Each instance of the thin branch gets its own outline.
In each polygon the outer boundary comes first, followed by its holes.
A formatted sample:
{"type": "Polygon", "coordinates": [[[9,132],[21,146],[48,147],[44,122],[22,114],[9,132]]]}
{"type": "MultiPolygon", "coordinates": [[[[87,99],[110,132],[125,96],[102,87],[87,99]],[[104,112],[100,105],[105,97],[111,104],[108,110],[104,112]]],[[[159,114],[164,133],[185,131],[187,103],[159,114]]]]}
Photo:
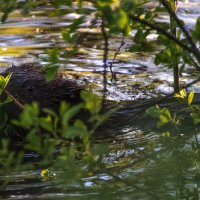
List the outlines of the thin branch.
{"type": "Polygon", "coordinates": [[[174,13],[167,3],[166,0],[161,0],[162,5],[166,8],[171,17],[173,17],[179,27],[183,33],[190,44],[193,50],[193,53],[200,63],[200,53],[192,38],[186,29],[183,27],[182,22],[183,21],[179,20],[176,14],[177,13],[174,13]]]}
{"type": "MultiPolygon", "coordinates": [[[[178,64],[174,64],[173,67],[174,83],[174,91],[175,93],[179,93],[180,91],[180,77],[179,64],[177,63],[178,64]]],[[[175,25],[174,24],[175,21],[171,15],[170,18],[170,23],[171,35],[175,37],[176,39],[177,37],[177,29],[175,25]]],[[[174,0],[173,3],[175,8],[173,10],[174,15],[176,12],[178,3],[177,0],[174,0]]]]}
{"type": "Polygon", "coordinates": [[[106,99],[107,83],[107,66],[108,50],[109,50],[108,47],[109,46],[107,32],[106,34],[105,23],[104,19],[102,16],[101,30],[104,40],[104,47],[103,62],[103,69],[104,67],[103,76],[103,104],[104,106],[105,97],[106,99]]]}
{"type": "Polygon", "coordinates": [[[124,37],[123,37],[119,47],[118,48],[115,54],[114,55],[112,62],[110,64],[110,69],[112,76],[112,80],[115,76],[115,75],[112,70],[112,67],[114,62],[122,47],[125,43],[124,41],[124,37]]]}
{"type": "Polygon", "coordinates": [[[189,55],[187,55],[193,64],[194,66],[197,70],[200,70],[200,68],[198,67],[200,67],[197,62],[193,59],[191,55],[187,54],[189,55]]]}
{"type": "MultiPolygon", "coordinates": [[[[135,21],[139,22],[144,25],[152,29],[153,30],[155,30],[161,33],[171,40],[172,41],[173,41],[181,47],[189,52],[189,53],[193,53],[193,54],[199,61],[199,57],[200,55],[196,55],[196,51],[193,48],[189,47],[176,38],[174,36],[167,32],[163,29],[147,21],[143,20],[136,16],[128,16],[135,21]]],[[[199,71],[200,69],[200,65],[195,65],[195,66],[199,71]]]]}
{"type": "Polygon", "coordinates": [[[104,49],[103,62],[105,66],[107,64],[108,52],[108,48],[109,44],[108,41],[108,37],[106,31],[104,19],[102,16],[101,31],[103,36],[104,42],[104,49]]]}
{"type": "Polygon", "coordinates": [[[193,49],[184,44],[176,38],[169,33],[167,32],[162,28],[145,20],[138,18],[140,17],[134,16],[128,16],[135,21],[136,21],[152,29],[153,30],[155,30],[161,33],[167,37],[171,40],[175,42],[184,49],[185,49],[189,52],[191,52],[189,53],[193,52],[193,49]]]}
{"type": "MultiPolygon", "coordinates": [[[[142,112],[151,107],[161,103],[167,99],[172,97],[174,96],[174,92],[172,93],[171,93],[165,96],[160,98],[161,99],[157,99],[153,101],[148,102],[148,104],[146,105],[143,104],[135,107],[135,110],[139,110],[136,112],[134,112],[134,115],[140,114],[142,112]],[[138,108],[142,107],[141,108],[141,109],[138,108]]],[[[200,77],[198,77],[198,78],[185,85],[186,86],[182,87],[182,89],[186,89],[193,85],[194,84],[200,81],[200,77]]]]}
{"type": "Polygon", "coordinates": [[[24,105],[19,102],[7,89],[4,89],[4,91],[7,95],[8,96],[12,99],[16,106],[21,110],[22,110],[24,109],[24,105]]]}

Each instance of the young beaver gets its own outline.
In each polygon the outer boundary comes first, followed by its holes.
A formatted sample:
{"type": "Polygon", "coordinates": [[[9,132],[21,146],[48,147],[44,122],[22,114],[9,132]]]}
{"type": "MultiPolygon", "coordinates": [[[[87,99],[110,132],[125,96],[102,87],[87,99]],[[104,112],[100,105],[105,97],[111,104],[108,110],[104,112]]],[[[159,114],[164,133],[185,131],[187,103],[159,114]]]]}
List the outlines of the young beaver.
{"type": "Polygon", "coordinates": [[[11,78],[6,88],[4,96],[9,94],[13,96],[14,101],[13,101],[11,106],[15,106],[11,112],[17,113],[12,117],[16,117],[19,113],[21,109],[21,105],[28,104],[32,103],[34,101],[38,102],[40,108],[48,108],[58,112],[59,106],[61,101],[66,101],[73,105],[74,104],[81,102],[80,91],[83,90],[83,87],[79,85],[74,81],[69,79],[63,79],[61,76],[57,75],[54,80],[48,82],[45,78],[45,73],[40,66],[32,64],[24,64],[19,66],[14,66],[5,71],[2,75],[5,77],[10,73],[12,73],[11,78]]]}

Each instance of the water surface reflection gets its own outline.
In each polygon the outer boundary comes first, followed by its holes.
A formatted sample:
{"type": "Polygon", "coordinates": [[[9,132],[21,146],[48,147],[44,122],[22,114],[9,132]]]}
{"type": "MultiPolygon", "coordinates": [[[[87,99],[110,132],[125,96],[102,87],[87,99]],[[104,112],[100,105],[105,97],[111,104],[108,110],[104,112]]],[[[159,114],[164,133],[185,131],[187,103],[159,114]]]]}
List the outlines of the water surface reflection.
{"type": "MultiPolygon", "coordinates": [[[[56,179],[47,181],[41,178],[40,171],[37,167],[34,171],[24,171],[12,176],[12,182],[7,186],[0,189],[0,197],[4,199],[117,199],[164,199],[168,200],[173,199],[199,199],[199,165],[199,140],[200,136],[198,130],[192,130],[191,126],[185,127],[182,136],[176,137],[172,140],[162,137],[158,137],[161,133],[156,129],[154,121],[148,120],[138,115],[137,118],[130,118],[128,125],[110,131],[118,131],[123,134],[109,140],[110,146],[110,153],[105,156],[103,160],[107,166],[107,170],[103,171],[70,184],[62,183],[56,179]]],[[[30,16],[26,17],[21,17],[18,12],[12,13],[8,21],[0,26],[0,62],[3,70],[5,66],[9,66],[13,63],[17,65],[23,62],[33,62],[37,61],[44,65],[46,63],[40,59],[46,56],[46,49],[57,47],[64,51],[66,50],[67,44],[63,42],[60,31],[65,29],[78,16],[73,13],[60,17],[48,17],[48,11],[52,9],[49,6],[41,7],[41,10],[32,12],[30,16]]],[[[113,71],[117,73],[117,79],[113,81],[108,72],[108,99],[118,101],[131,101],[142,98],[150,98],[156,96],[159,92],[168,93],[172,91],[171,83],[172,71],[168,69],[156,67],[153,63],[153,55],[148,53],[136,54],[125,51],[133,42],[128,38],[125,45],[113,66],[113,71]]],[[[95,92],[100,93],[102,89],[102,68],[103,42],[97,37],[100,33],[98,28],[90,30],[86,22],[82,27],[82,31],[87,33],[87,37],[80,45],[80,50],[76,56],[66,65],[64,64],[64,58],[60,58],[63,62],[61,66],[66,76],[78,77],[78,81],[95,92]]],[[[177,15],[184,20],[188,29],[192,29],[196,20],[200,14],[200,4],[199,0],[192,0],[188,2],[180,1],[177,15]]],[[[110,51],[109,61],[111,61],[121,38],[117,37],[111,40],[110,51]]],[[[38,157],[33,153],[27,153],[26,157],[33,160],[38,157]]],[[[183,74],[183,81],[187,81],[188,73],[183,74]]],[[[0,181],[4,180],[7,177],[0,177],[0,181]]],[[[168,20],[165,15],[161,20],[168,20]]],[[[128,116],[130,109],[125,112],[128,116]]]]}

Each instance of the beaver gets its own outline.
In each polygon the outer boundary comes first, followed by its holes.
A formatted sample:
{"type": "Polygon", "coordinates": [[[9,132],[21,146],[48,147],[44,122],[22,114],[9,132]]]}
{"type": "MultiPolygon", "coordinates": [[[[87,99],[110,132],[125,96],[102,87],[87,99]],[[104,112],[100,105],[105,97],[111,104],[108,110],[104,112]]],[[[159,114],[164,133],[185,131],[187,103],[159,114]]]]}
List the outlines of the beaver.
{"type": "MultiPolygon", "coordinates": [[[[85,90],[84,86],[80,85],[75,81],[70,79],[64,79],[60,74],[56,75],[54,79],[50,81],[46,81],[45,76],[45,72],[40,65],[34,64],[25,64],[18,66],[14,66],[5,71],[2,75],[6,76],[11,73],[12,73],[11,79],[5,89],[4,94],[0,96],[0,100],[5,100],[9,94],[13,96],[13,101],[4,105],[9,119],[17,118],[23,109],[24,104],[30,104],[34,101],[38,102],[38,103],[42,112],[42,108],[48,108],[58,113],[60,102],[66,101],[72,105],[83,102],[80,94],[82,90],[85,90]]],[[[143,119],[148,120],[145,114],[145,109],[156,104],[161,104],[161,107],[169,106],[169,105],[177,110],[178,105],[182,107],[185,106],[179,103],[177,106],[177,104],[173,98],[166,99],[162,98],[156,98],[158,99],[146,100],[140,100],[137,102],[130,102],[130,105],[126,104],[121,107],[113,112],[111,118],[104,123],[94,135],[99,137],[110,138],[114,135],[119,134],[122,128],[127,126],[134,126],[134,124],[138,124],[144,121],[143,119]]],[[[27,134],[21,129],[17,129],[14,126],[14,132],[11,137],[16,138],[22,138],[27,134]]],[[[103,113],[113,108],[110,104],[111,103],[114,107],[119,105],[113,102],[106,101],[104,107],[103,113]]],[[[84,119],[88,118],[89,114],[86,110],[81,110],[79,117],[84,119]]],[[[142,123],[141,127],[145,128],[142,123]]],[[[0,120],[3,118],[0,115],[0,120]]],[[[4,112],[0,112],[1,115],[4,112]]]]}
{"type": "Polygon", "coordinates": [[[27,133],[27,130],[16,126],[11,123],[4,123],[7,121],[18,118],[23,109],[25,104],[30,104],[33,102],[37,102],[40,108],[40,114],[41,116],[45,115],[42,108],[47,108],[57,113],[58,113],[61,101],[67,101],[70,105],[74,105],[82,102],[81,96],[80,94],[84,87],[78,84],[75,80],[69,79],[64,79],[61,74],[57,74],[53,80],[47,81],[45,77],[45,71],[41,66],[37,64],[24,64],[17,66],[13,66],[0,74],[5,77],[11,73],[12,73],[11,77],[4,91],[0,96],[0,103],[6,100],[9,95],[13,101],[5,104],[1,105],[0,120],[1,125],[0,130],[1,133],[0,138],[5,137],[9,137],[10,140],[23,142],[27,133]]]}
{"type": "Polygon", "coordinates": [[[23,108],[24,104],[30,104],[35,101],[39,104],[40,108],[48,108],[56,112],[57,112],[59,108],[60,102],[65,101],[69,102],[72,105],[82,102],[80,95],[80,93],[84,88],[71,79],[64,79],[61,75],[57,74],[53,80],[47,81],[45,77],[45,72],[40,65],[34,64],[23,64],[19,66],[13,66],[1,74],[5,77],[12,72],[12,75],[9,82],[5,89],[4,93],[1,98],[1,100],[6,98],[6,96],[11,95],[13,100],[12,102],[5,106],[8,112],[10,118],[16,118],[19,114],[23,108]]]}

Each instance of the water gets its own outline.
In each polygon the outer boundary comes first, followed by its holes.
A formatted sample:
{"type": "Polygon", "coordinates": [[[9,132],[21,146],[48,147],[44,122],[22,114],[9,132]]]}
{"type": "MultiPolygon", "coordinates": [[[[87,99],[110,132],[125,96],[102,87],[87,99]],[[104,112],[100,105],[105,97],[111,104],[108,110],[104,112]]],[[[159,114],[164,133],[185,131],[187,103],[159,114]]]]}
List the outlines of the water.
{"type": "MultiPolygon", "coordinates": [[[[133,119],[131,107],[123,110],[123,114],[129,116],[128,124],[121,126],[116,124],[116,129],[110,130],[121,133],[117,136],[108,140],[111,152],[102,159],[108,169],[76,181],[72,183],[61,183],[58,179],[46,180],[40,176],[40,168],[30,171],[21,171],[11,176],[11,183],[5,187],[1,187],[0,194],[0,199],[96,199],[164,199],[168,200],[173,199],[200,199],[199,188],[200,179],[199,174],[199,142],[200,138],[199,129],[195,129],[191,126],[185,126],[181,131],[180,136],[173,139],[167,139],[159,136],[163,132],[156,129],[156,123],[151,119],[139,115],[133,119]]],[[[20,63],[33,62],[37,61],[44,65],[46,63],[40,59],[46,57],[46,49],[58,47],[64,52],[67,46],[62,40],[60,31],[65,29],[77,15],[73,13],[59,17],[47,17],[50,6],[43,6],[40,10],[32,12],[29,17],[21,17],[17,11],[11,14],[7,22],[0,25],[0,59],[1,71],[12,64],[19,65],[20,63]]],[[[125,39],[126,43],[116,61],[113,65],[113,69],[117,74],[117,80],[108,79],[108,89],[107,98],[119,102],[136,100],[142,98],[150,98],[160,93],[170,93],[172,90],[172,71],[163,67],[159,68],[153,64],[153,56],[148,53],[136,54],[125,51],[131,45],[131,39],[125,39]]],[[[79,78],[77,81],[84,85],[95,93],[101,94],[102,84],[102,41],[97,39],[100,32],[98,27],[92,30],[88,29],[86,23],[80,31],[83,33],[88,32],[85,39],[80,43],[80,51],[76,57],[70,59],[69,65],[61,65],[67,76],[79,78]]],[[[178,16],[184,20],[188,29],[193,29],[195,21],[200,14],[200,4],[199,0],[187,1],[179,1],[178,16]]],[[[111,40],[109,60],[112,60],[114,54],[122,38],[116,37],[111,40]]],[[[26,154],[26,159],[33,161],[38,158],[36,154],[30,152],[26,154]]],[[[189,72],[185,72],[182,81],[188,81],[189,72]]],[[[0,181],[7,179],[3,176],[0,181]]],[[[166,20],[165,15],[161,20],[166,20]]],[[[194,88],[198,89],[198,84],[194,88]]]]}

